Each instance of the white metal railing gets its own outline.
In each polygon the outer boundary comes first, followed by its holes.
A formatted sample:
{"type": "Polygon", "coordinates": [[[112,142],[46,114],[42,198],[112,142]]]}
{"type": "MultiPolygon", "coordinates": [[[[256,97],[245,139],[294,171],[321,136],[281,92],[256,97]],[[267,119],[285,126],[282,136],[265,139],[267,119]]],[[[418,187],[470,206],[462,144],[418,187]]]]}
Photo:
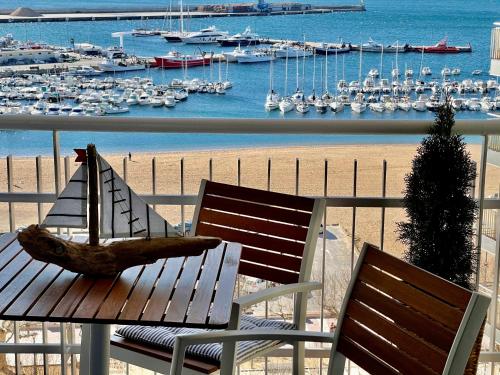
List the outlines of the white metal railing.
{"type": "MultiPolygon", "coordinates": [[[[353,134],[368,135],[381,134],[404,135],[412,134],[416,135],[425,134],[432,121],[374,120],[343,121],[307,120],[202,119],[126,118],[92,118],[86,117],[78,118],[23,116],[5,116],[0,119],[0,129],[19,130],[38,130],[51,131],[53,135],[54,179],[55,192],[41,192],[41,158],[35,158],[37,177],[36,192],[13,192],[14,157],[7,157],[7,192],[0,192],[0,202],[8,205],[10,230],[16,229],[15,203],[31,203],[37,205],[38,221],[42,215],[42,203],[52,203],[64,184],[61,179],[69,180],[69,160],[67,156],[61,164],[59,131],[146,132],[240,134],[353,134]]],[[[500,120],[467,120],[457,122],[455,131],[467,135],[482,136],[482,152],[479,168],[479,183],[476,192],[480,212],[477,228],[477,243],[480,248],[484,231],[491,236],[490,230],[494,230],[496,217],[491,214],[500,208],[500,200],[495,198],[485,198],[485,182],[488,144],[492,150],[500,134],[500,120]]],[[[360,197],[356,192],[358,163],[353,161],[353,196],[333,196],[328,194],[328,181],[329,165],[326,159],[324,165],[323,192],[328,208],[351,208],[353,223],[350,229],[351,245],[351,259],[354,263],[356,234],[356,208],[367,207],[381,210],[380,246],[384,247],[385,210],[389,208],[402,208],[402,197],[386,197],[387,175],[387,162],[382,165],[382,187],[380,196],[360,197]]],[[[70,359],[71,365],[67,368],[63,366],[62,373],[76,373],[75,355],[79,352],[79,346],[65,334],[61,325],[61,337],[65,338],[58,344],[47,344],[44,333],[43,342],[35,344],[16,343],[0,344],[0,353],[16,353],[15,365],[18,374],[22,364],[19,359],[21,353],[43,353],[44,369],[47,365],[46,355],[61,354],[65,364],[70,359]]],[[[195,196],[184,193],[184,161],[179,159],[181,182],[181,195],[158,194],[156,186],[156,158],[151,159],[152,194],[141,195],[149,204],[156,205],[180,206],[183,227],[185,219],[184,208],[195,204],[195,196]]],[[[490,339],[488,350],[482,353],[481,361],[500,362],[500,355],[496,346],[500,340],[498,336],[497,305],[493,303],[487,333],[490,339]]],[[[301,159],[297,158],[294,166],[296,194],[301,194],[300,176],[301,172],[301,159]]],[[[482,288],[498,300],[498,279],[482,288]]],[[[319,312],[320,329],[324,331],[325,301],[322,292],[319,312]]],[[[328,274],[325,264],[326,245],[323,240],[322,252],[321,281],[328,274]]],[[[267,169],[267,187],[271,187],[272,171],[272,160],[268,159],[267,169]]],[[[307,352],[312,357],[322,357],[327,355],[327,351],[319,349],[307,352]]],[[[237,159],[236,180],[239,185],[242,178],[241,161],[237,159]]],[[[127,179],[128,164],[125,158],[123,164],[123,174],[127,179]]],[[[208,176],[212,178],[213,163],[210,158],[208,176]]],[[[286,349],[274,354],[280,356],[288,356],[286,349]]],[[[19,327],[16,328],[14,338],[19,341],[19,327]]],[[[499,262],[495,261],[495,275],[498,275],[499,262]]],[[[75,329],[67,331],[75,335],[75,329]]],[[[269,306],[264,308],[267,316],[269,306]]],[[[46,333],[46,326],[41,330],[46,333]]]]}

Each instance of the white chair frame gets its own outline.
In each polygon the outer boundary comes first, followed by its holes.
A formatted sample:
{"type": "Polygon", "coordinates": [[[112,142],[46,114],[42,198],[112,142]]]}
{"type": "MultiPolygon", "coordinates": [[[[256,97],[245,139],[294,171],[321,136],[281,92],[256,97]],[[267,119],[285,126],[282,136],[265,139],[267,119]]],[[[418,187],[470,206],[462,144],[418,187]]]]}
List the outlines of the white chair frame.
{"type": "MultiPolygon", "coordinates": [[[[176,338],[170,375],[185,375],[183,368],[184,354],[187,346],[198,344],[202,344],[218,342],[223,344],[223,351],[228,344],[234,345],[237,341],[258,340],[273,340],[321,342],[332,344],[328,371],[328,375],[344,375],[345,356],[336,351],[340,336],[340,329],[337,329],[333,334],[318,332],[271,330],[254,330],[250,332],[241,330],[232,330],[190,335],[180,335],[176,338]]],[[[455,375],[464,373],[469,357],[485,317],[490,303],[490,298],[478,293],[473,292],[453,342],[451,349],[448,354],[442,375],[455,375]]],[[[350,298],[366,253],[366,246],[361,253],[354,271],[342,305],[337,326],[341,327],[350,298]]],[[[223,363],[222,372],[230,374],[223,369],[227,363],[223,363]]]]}

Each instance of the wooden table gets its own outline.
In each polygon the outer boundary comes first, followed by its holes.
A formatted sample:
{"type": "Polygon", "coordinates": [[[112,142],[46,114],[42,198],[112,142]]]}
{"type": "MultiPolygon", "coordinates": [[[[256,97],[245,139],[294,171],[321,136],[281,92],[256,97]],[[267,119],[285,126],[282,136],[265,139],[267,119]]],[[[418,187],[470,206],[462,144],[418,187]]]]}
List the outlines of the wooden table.
{"type": "Polygon", "coordinates": [[[20,321],[41,321],[85,323],[82,337],[81,374],[104,374],[108,373],[109,351],[109,324],[161,325],[212,328],[224,328],[228,325],[242,246],[232,243],[225,243],[196,257],[183,257],[159,260],[154,264],[129,268],[115,278],[90,278],[65,270],[58,266],[34,260],[22,248],[16,239],[16,234],[10,233],[0,236],[0,319],[20,321]]]}

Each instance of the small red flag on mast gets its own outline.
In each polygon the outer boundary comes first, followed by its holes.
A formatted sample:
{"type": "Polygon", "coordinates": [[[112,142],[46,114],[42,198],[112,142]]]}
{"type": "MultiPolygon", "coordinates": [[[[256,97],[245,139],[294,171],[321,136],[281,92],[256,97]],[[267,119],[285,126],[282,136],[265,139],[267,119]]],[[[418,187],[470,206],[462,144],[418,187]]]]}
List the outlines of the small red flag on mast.
{"type": "Polygon", "coordinates": [[[76,151],[77,156],[75,160],[75,162],[79,162],[86,163],[87,161],[87,156],[86,149],[74,149],[75,153],[76,151]]]}

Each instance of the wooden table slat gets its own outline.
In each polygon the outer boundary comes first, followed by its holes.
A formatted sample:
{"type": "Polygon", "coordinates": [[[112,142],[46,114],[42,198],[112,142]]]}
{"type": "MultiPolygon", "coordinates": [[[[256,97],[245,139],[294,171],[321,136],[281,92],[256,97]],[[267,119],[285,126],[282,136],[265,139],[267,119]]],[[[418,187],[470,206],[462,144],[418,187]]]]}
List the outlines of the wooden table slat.
{"type": "Polygon", "coordinates": [[[144,267],[145,266],[134,266],[123,271],[119,279],[115,283],[111,291],[101,305],[96,315],[96,319],[116,319],[120,312],[134,286],[137,279],[144,267]]]}
{"type": "Polygon", "coordinates": [[[95,283],[92,287],[87,295],[83,299],[77,309],[73,315],[73,318],[80,319],[93,319],[98,311],[102,303],[112,288],[116,278],[107,278],[105,279],[97,279],[95,283]]]}
{"type": "Polygon", "coordinates": [[[54,264],[48,264],[31,282],[27,287],[15,300],[4,313],[7,315],[25,315],[28,311],[40,297],[44,292],[63,270],[61,267],[54,264]]]}
{"type": "Polygon", "coordinates": [[[87,294],[93,286],[96,280],[79,275],[78,275],[78,277],[76,280],[58,303],[54,309],[50,314],[50,318],[57,318],[61,319],[67,317],[71,317],[76,309],[80,304],[82,300],[87,294]]]}
{"type": "Polygon", "coordinates": [[[170,299],[171,294],[182,267],[186,258],[179,257],[177,258],[171,258],[167,260],[165,266],[156,286],[150,298],[149,303],[140,319],[142,321],[161,321],[166,308],[170,299]]]}
{"type": "Polygon", "coordinates": [[[119,320],[138,320],[145,306],[157,280],[162,271],[166,261],[165,259],[161,259],[148,267],[141,275],[129,297],[127,302],[119,316],[119,320]]]}
{"type": "MultiPolygon", "coordinates": [[[[153,264],[132,267],[113,278],[93,278],[74,273],[59,266],[38,261],[25,252],[16,240],[16,234],[8,234],[0,237],[0,319],[115,324],[170,325],[179,325],[191,327],[224,328],[228,324],[241,251],[241,245],[235,244],[228,246],[225,242],[215,249],[211,249],[199,257],[182,257],[159,260],[153,264]]],[[[85,242],[87,237],[79,236],[71,236],[73,242],[85,242]]]]}
{"type": "Polygon", "coordinates": [[[184,268],[176,287],[166,314],[163,320],[165,321],[172,322],[181,323],[185,321],[187,310],[192,297],[194,288],[206,253],[203,253],[202,255],[194,257],[188,257],[184,266],[184,268]]]}
{"type": "Polygon", "coordinates": [[[42,318],[48,315],[57,305],[61,299],[67,292],[78,276],[79,275],[67,270],[63,270],[54,281],[33,306],[26,315],[29,317],[38,317],[42,318]]]}
{"type": "Polygon", "coordinates": [[[193,299],[190,307],[189,308],[188,316],[186,320],[187,323],[200,323],[207,319],[208,313],[214,294],[215,286],[223,258],[224,250],[221,246],[217,248],[208,251],[193,299]]]}
{"type": "Polygon", "coordinates": [[[214,324],[227,324],[229,320],[235,285],[236,285],[236,281],[241,253],[241,245],[234,243],[227,243],[223,263],[219,277],[218,284],[211,312],[210,313],[209,323],[214,324]]]}
{"type": "Polygon", "coordinates": [[[9,283],[19,272],[23,270],[26,265],[32,261],[32,258],[26,252],[22,251],[3,268],[0,273],[0,291],[7,287],[9,283]]]}
{"type": "Polygon", "coordinates": [[[0,260],[1,264],[0,267],[0,271],[9,264],[10,260],[11,261],[22,252],[25,253],[21,245],[16,241],[14,241],[6,247],[3,250],[0,254],[0,260]]]}
{"type": "Polygon", "coordinates": [[[9,245],[17,238],[17,233],[5,233],[1,235],[0,236],[0,252],[2,251],[9,245]]]}
{"type": "Polygon", "coordinates": [[[4,312],[3,311],[9,307],[12,302],[37,275],[46,265],[46,263],[40,262],[33,259],[29,264],[18,273],[16,277],[12,279],[6,287],[0,293],[0,311],[4,312]]]}

